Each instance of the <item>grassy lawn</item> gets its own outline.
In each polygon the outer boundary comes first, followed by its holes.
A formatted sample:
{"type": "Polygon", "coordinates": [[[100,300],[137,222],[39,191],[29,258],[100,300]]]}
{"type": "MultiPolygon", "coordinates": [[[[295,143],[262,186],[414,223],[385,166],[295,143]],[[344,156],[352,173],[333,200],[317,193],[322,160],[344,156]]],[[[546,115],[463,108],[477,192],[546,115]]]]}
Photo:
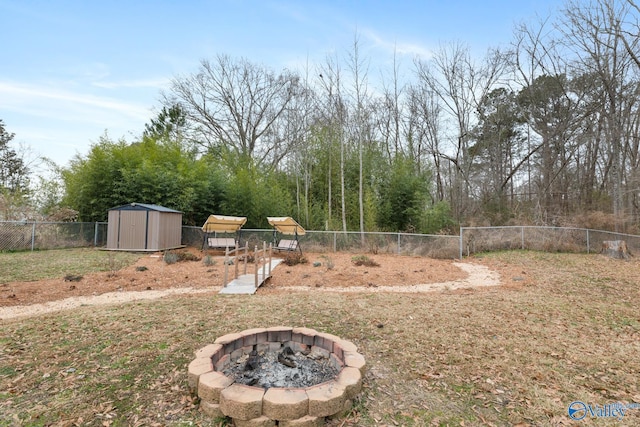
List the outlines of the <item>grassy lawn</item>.
{"type": "MultiPolygon", "coordinates": [[[[224,334],[250,328],[279,325],[305,326],[340,336],[357,344],[369,365],[363,391],[348,417],[327,423],[332,426],[581,426],[640,425],[640,409],[629,410],[622,420],[586,418],[578,422],[568,419],[567,406],[576,399],[592,405],[640,402],[640,263],[606,259],[597,255],[552,254],[529,252],[508,252],[483,255],[487,262],[517,266],[527,278],[526,285],[510,277],[502,277],[508,286],[487,289],[419,294],[259,293],[253,296],[198,295],[101,307],[87,307],[34,318],[0,322],[0,426],[52,426],[225,426],[224,420],[210,420],[198,411],[198,402],[187,390],[186,368],[195,351],[224,334]]],[[[41,263],[54,262],[55,252],[49,252],[41,263]]]]}
{"type": "Polygon", "coordinates": [[[117,270],[123,266],[132,263],[142,255],[137,254],[96,250],[92,248],[80,248],[78,249],[69,249],[38,251],[12,252],[0,252],[0,283],[4,283],[16,281],[34,281],[46,279],[63,277],[67,274],[84,274],[92,272],[117,270]]]}

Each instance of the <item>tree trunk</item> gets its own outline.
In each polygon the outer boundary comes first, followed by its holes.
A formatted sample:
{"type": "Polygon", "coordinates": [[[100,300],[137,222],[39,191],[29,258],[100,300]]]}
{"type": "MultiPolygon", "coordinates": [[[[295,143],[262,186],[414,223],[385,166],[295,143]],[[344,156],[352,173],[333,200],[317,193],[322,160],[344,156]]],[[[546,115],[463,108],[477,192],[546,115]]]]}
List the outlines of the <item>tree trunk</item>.
{"type": "Polygon", "coordinates": [[[621,240],[616,240],[614,241],[603,241],[602,246],[601,253],[606,255],[612,258],[619,259],[628,259],[631,254],[629,253],[628,248],[625,241],[621,240]]]}

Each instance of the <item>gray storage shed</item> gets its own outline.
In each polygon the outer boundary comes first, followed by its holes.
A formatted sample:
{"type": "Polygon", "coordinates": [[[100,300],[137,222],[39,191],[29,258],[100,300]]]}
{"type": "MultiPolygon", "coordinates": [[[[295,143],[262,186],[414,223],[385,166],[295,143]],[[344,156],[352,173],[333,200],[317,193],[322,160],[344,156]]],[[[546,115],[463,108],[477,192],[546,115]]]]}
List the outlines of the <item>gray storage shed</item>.
{"type": "Polygon", "coordinates": [[[135,251],[158,251],[182,247],[181,241],[182,237],[182,212],[156,205],[136,203],[115,207],[109,210],[108,215],[107,249],[112,250],[135,251]]]}

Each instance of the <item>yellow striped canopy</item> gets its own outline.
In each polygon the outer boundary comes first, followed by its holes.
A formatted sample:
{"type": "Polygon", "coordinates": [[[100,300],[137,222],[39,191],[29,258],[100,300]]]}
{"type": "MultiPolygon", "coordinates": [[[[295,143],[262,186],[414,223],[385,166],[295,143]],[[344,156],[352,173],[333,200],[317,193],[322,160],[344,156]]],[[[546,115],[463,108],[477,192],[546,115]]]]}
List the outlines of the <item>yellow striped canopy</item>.
{"type": "Polygon", "coordinates": [[[304,228],[299,225],[293,218],[289,217],[267,217],[269,224],[273,226],[277,231],[283,234],[292,235],[297,235],[301,236],[305,234],[304,228]]]}
{"type": "Polygon", "coordinates": [[[225,232],[229,233],[238,231],[246,222],[246,217],[240,217],[217,215],[212,214],[208,218],[202,228],[203,232],[225,232]]]}

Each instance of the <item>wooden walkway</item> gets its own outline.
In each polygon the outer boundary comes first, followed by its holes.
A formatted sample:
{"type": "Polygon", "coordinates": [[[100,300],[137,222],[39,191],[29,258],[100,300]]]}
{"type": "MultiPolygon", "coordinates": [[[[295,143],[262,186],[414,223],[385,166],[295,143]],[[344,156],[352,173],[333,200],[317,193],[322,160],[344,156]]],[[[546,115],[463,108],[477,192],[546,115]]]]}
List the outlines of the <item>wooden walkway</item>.
{"type": "MultiPolygon", "coordinates": [[[[253,294],[257,291],[257,287],[255,286],[256,280],[256,274],[244,274],[233,280],[220,290],[219,294],[253,294]]],[[[263,274],[263,270],[261,267],[257,273],[258,279],[258,288],[271,276],[267,273],[263,274]]],[[[284,260],[274,257],[271,261],[270,270],[267,264],[265,271],[274,271],[272,270],[284,260]]]]}

